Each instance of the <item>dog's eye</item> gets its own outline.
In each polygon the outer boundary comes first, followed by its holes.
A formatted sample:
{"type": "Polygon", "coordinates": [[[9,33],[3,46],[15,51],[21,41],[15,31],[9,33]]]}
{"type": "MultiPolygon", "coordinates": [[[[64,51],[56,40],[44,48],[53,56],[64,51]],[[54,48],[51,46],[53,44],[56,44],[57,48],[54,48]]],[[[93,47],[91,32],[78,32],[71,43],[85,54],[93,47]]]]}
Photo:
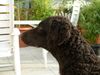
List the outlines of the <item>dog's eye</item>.
{"type": "Polygon", "coordinates": [[[39,26],[37,31],[39,34],[39,35],[43,36],[41,35],[46,35],[46,30],[45,32],[44,28],[40,27],[39,26]]]}
{"type": "Polygon", "coordinates": [[[40,27],[37,29],[41,30],[44,28],[40,27]]]}
{"type": "Polygon", "coordinates": [[[43,30],[42,27],[37,27],[37,28],[38,31],[42,31],[43,30]]]}
{"type": "Polygon", "coordinates": [[[39,32],[43,31],[43,28],[41,27],[37,27],[37,31],[39,32]]]}

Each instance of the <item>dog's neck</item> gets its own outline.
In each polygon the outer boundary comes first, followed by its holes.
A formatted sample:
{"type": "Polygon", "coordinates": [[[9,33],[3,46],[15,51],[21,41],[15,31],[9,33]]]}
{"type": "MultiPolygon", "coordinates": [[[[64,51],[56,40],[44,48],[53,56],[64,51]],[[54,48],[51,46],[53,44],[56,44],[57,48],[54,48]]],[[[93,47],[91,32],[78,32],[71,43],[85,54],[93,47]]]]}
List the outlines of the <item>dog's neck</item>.
{"type": "MultiPolygon", "coordinates": [[[[84,39],[80,34],[80,33],[76,31],[76,34],[74,30],[72,34],[71,32],[71,38],[70,36],[69,40],[65,41],[61,46],[54,45],[54,47],[52,47],[53,45],[49,48],[46,50],[48,50],[57,58],[61,57],[60,61],[62,58],[63,57],[65,57],[67,61],[68,60],[70,62],[72,62],[67,59],[68,58],[72,60],[76,60],[74,59],[80,60],[78,59],[83,59],[82,62],[83,60],[89,62],[89,60],[93,60],[94,63],[96,60],[96,56],[93,50],[90,46],[84,39]],[[93,59],[89,59],[88,61],[84,59],[87,57],[91,57],[93,59]],[[63,52],[62,50],[63,48],[63,52]]],[[[62,62],[64,62],[63,60],[62,62]]]]}
{"type": "MultiPolygon", "coordinates": [[[[79,72],[77,71],[81,72],[79,68],[80,65],[81,70],[86,70],[85,69],[85,68],[88,69],[92,66],[97,63],[97,58],[94,52],[87,42],[85,41],[83,37],[80,37],[80,35],[72,35],[72,38],[68,39],[70,40],[66,42],[61,46],[55,47],[50,48],[53,50],[50,50],[51,54],[53,54],[53,55],[57,60],[60,65],[61,71],[60,70],[61,74],[61,75],[67,75],[73,72],[74,75],[73,69],[75,72],[76,70],[77,75],[80,74],[78,73],[79,72]],[[66,71],[66,74],[65,73],[64,71],[66,71]],[[53,49],[54,48],[56,49],[53,49]],[[83,67],[84,66],[84,69],[83,67]]],[[[86,74],[90,72],[89,71],[87,72],[86,73],[86,74]]],[[[84,75],[85,75],[85,71],[83,74],[84,75]]],[[[83,73],[80,73],[81,74],[83,73]]]]}

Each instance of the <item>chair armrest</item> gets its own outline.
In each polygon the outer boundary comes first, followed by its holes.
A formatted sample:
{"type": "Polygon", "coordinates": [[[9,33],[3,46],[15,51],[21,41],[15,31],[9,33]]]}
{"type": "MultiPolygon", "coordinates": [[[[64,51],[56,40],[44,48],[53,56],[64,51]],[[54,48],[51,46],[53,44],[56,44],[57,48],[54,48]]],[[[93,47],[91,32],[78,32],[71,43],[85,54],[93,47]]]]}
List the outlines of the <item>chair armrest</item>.
{"type": "MultiPolygon", "coordinates": [[[[19,47],[22,48],[27,47],[27,46],[23,41],[20,36],[20,32],[18,28],[14,28],[12,35],[13,37],[14,35],[14,38],[18,38],[19,42],[19,47]]],[[[17,39],[13,40],[15,41],[17,39]]]]}
{"type": "Polygon", "coordinates": [[[19,36],[20,34],[20,32],[18,28],[14,28],[12,34],[12,35],[16,35],[19,36]]]}

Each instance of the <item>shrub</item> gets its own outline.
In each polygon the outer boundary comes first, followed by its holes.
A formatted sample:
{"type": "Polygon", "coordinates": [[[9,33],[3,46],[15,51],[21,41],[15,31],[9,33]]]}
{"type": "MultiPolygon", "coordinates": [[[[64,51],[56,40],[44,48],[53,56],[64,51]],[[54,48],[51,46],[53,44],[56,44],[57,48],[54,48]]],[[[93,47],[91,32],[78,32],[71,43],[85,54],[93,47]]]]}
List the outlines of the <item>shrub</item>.
{"type": "MultiPolygon", "coordinates": [[[[25,4],[26,4],[25,1],[20,0],[19,3],[17,0],[15,4],[16,4],[16,11],[15,9],[16,13],[15,11],[16,16],[18,16],[18,13],[20,16],[20,20],[40,20],[50,16],[53,15],[52,2],[52,0],[30,0],[29,5],[28,9],[27,7],[26,9],[25,4]],[[18,3],[19,5],[21,7],[18,7],[18,3]],[[19,14],[18,11],[19,10],[19,14]],[[27,12],[27,13],[26,14],[26,12],[27,12]]],[[[15,18],[18,19],[18,17],[15,18]]]]}
{"type": "Polygon", "coordinates": [[[85,33],[83,35],[87,40],[88,41],[91,43],[95,43],[96,37],[99,33],[100,35],[100,0],[94,0],[91,2],[92,3],[83,7],[82,8],[80,13],[79,26],[84,29],[85,29],[85,33]]]}

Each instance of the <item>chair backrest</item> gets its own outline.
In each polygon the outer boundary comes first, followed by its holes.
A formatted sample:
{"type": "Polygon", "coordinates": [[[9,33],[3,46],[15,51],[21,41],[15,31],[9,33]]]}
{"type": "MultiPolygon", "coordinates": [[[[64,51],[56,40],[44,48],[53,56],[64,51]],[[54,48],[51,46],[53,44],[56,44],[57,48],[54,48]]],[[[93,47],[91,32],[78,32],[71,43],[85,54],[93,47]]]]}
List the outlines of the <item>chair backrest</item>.
{"type": "Polygon", "coordinates": [[[0,57],[7,56],[9,56],[12,48],[13,43],[12,45],[13,42],[12,41],[12,34],[11,36],[14,26],[13,22],[14,20],[14,4],[13,0],[0,0],[0,57]],[[6,54],[3,54],[4,53],[6,54]]]}
{"type": "Polygon", "coordinates": [[[72,24],[75,26],[77,26],[78,19],[79,19],[80,7],[80,1],[79,0],[75,0],[73,6],[72,14],[71,19],[72,24]]]}

